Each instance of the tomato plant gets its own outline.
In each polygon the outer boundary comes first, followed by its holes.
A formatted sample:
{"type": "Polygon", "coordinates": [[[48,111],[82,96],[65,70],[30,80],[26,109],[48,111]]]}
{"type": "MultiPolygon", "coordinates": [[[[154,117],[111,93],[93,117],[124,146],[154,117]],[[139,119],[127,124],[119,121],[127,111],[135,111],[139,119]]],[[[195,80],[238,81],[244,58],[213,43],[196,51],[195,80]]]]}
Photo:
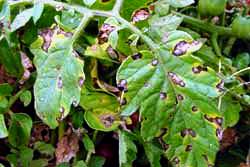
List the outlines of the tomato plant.
{"type": "Polygon", "coordinates": [[[219,0],[206,1],[182,0],[73,0],[0,0],[0,146],[0,166],[44,167],[48,166],[99,167],[103,166],[114,167],[148,166],[157,167],[201,167],[224,166],[231,167],[249,165],[250,90],[249,85],[250,81],[250,30],[249,1],[219,0]]]}

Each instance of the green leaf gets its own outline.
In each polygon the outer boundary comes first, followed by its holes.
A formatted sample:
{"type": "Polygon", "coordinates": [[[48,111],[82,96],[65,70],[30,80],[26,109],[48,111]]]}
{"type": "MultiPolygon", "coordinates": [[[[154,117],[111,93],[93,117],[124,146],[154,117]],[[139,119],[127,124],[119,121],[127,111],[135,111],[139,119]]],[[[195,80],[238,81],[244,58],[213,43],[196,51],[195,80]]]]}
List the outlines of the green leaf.
{"type": "Polygon", "coordinates": [[[89,163],[89,167],[103,167],[103,166],[105,162],[105,158],[100,156],[92,156],[90,162],[89,163]]]}
{"type": "Polygon", "coordinates": [[[8,107],[9,103],[8,99],[6,97],[0,96],[0,114],[4,114],[6,111],[8,107]]]}
{"type": "Polygon", "coordinates": [[[92,6],[96,1],[97,0],[83,0],[84,4],[88,6],[92,6]]]}
{"type": "Polygon", "coordinates": [[[239,114],[242,108],[241,107],[240,103],[237,101],[232,99],[234,98],[229,95],[226,95],[222,98],[221,111],[224,115],[224,122],[223,124],[225,128],[234,126],[239,120],[240,116],[239,114]]]}
{"type": "Polygon", "coordinates": [[[73,10],[65,10],[67,11],[62,11],[62,12],[61,16],[57,15],[56,17],[55,15],[55,20],[61,28],[65,30],[66,31],[71,31],[75,30],[80,23],[82,16],[78,13],[73,10]]]}
{"type": "Polygon", "coordinates": [[[28,90],[24,91],[20,96],[21,103],[22,101],[25,107],[29,105],[32,99],[32,95],[30,91],[28,90]]]}
{"type": "Polygon", "coordinates": [[[118,42],[118,31],[114,30],[115,31],[112,31],[109,35],[108,41],[114,50],[115,49],[116,49],[118,42]]]}
{"type": "Polygon", "coordinates": [[[149,35],[156,39],[160,42],[166,43],[168,39],[169,33],[171,31],[173,31],[177,29],[181,23],[183,19],[180,17],[175,15],[171,15],[171,14],[166,16],[160,17],[158,15],[154,15],[154,16],[150,18],[149,23],[150,24],[149,31],[149,35]]]}
{"type": "Polygon", "coordinates": [[[85,135],[84,133],[84,136],[82,140],[85,148],[87,151],[92,152],[94,153],[95,151],[95,147],[93,142],[86,133],[85,135]]]}
{"type": "Polygon", "coordinates": [[[11,123],[9,129],[9,135],[8,139],[10,144],[15,147],[20,147],[24,146],[28,144],[31,130],[32,126],[32,121],[30,117],[26,114],[22,113],[16,113],[11,116],[11,123]]]}
{"type": "Polygon", "coordinates": [[[86,163],[82,160],[80,161],[79,161],[72,167],[87,167],[86,163]]]}
{"type": "Polygon", "coordinates": [[[0,114],[0,138],[4,138],[8,136],[8,131],[5,124],[4,115],[2,114],[0,114]]]}
{"type": "Polygon", "coordinates": [[[119,133],[119,166],[122,167],[130,167],[132,166],[132,162],[135,160],[137,151],[136,145],[134,143],[131,139],[130,135],[127,132],[121,131],[119,133]]]}
{"type": "Polygon", "coordinates": [[[20,159],[22,163],[22,166],[25,167],[30,167],[30,164],[33,158],[33,150],[29,148],[25,147],[24,147],[20,149],[20,159]]]}
{"type": "Polygon", "coordinates": [[[17,15],[11,24],[11,31],[13,32],[22,27],[29,21],[33,14],[33,8],[29,8],[31,9],[26,9],[22,11],[22,12],[17,15]]]}
{"type": "Polygon", "coordinates": [[[248,53],[240,53],[242,54],[238,54],[233,62],[233,64],[236,68],[237,67],[238,70],[240,70],[248,67],[250,63],[250,54],[248,53]]]}
{"type": "Polygon", "coordinates": [[[86,110],[84,114],[84,117],[87,123],[91,128],[102,131],[111,131],[117,129],[117,128],[120,124],[119,115],[118,110],[119,104],[116,98],[112,96],[105,93],[97,92],[92,92],[86,89],[83,89],[82,91],[80,105],[82,107],[86,110]]]}
{"type": "Polygon", "coordinates": [[[40,152],[42,154],[49,155],[47,156],[53,157],[55,152],[55,147],[54,149],[53,145],[45,143],[46,142],[41,142],[39,141],[35,143],[34,146],[34,150],[36,150],[40,152]]]}
{"type": "Polygon", "coordinates": [[[156,146],[154,142],[148,142],[143,145],[145,150],[145,152],[150,162],[151,166],[152,167],[161,167],[160,160],[161,160],[161,156],[163,153],[163,152],[160,148],[156,146]]]}
{"type": "Polygon", "coordinates": [[[182,36],[175,35],[170,37],[167,48],[162,48],[154,54],[149,51],[141,51],[141,59],[134,59],[130,56],[120,67],[117,76],[117,84],[125,90],[123,97],[127,100],[127,105],[123,106],[122,111],[122,116],[129,116],[140,108],[142,122],[141,129],[141,134],[144,139],[148,141],[159,135],[162,128],[168,128],[167,132],[162,138],[169,147],[166,153],[170,161],[174,161],[182,167],[186,166],[199,167],[206,166],[214,163],[216,153],[219,148],[218,137],[221,138],[221,126],[209,121],[208,117],[222,122],[221,114],[218,111],[216,105],[212,100],[220,95],[222,84],[215,71],[208,67],[204,66],[201,60],[193,56],[191,53],[199,48],[195,48],[200,44],[194,41],[190,41],[191,37],[185,38],[182,36]],[[208,163],[206,160],[203,155],[207,155],[208,163]]]}
{"type": "Polygon", "coordinates": [[[22,68],[21,62],[20,53],[17,52],[18,48],[14,47],[10,47],[10,45],[14,45],[13,43],[9,44],[5,38],[1,39],[0,40],[0,61],[2,65],[3,63],[4,68],[7,72],[8,73],[13,76],[20,77],[23,71],[23,66],[22,68]]]}
{"type": "Polygon", "coordinates": [[[58,120],[61,120],[67,116],[70,110],[71,104],[77,106],[80,100],[80,95],[81,87],[83,84],[85,76],[84,77],[83,68],[84,64],[82,60],[79,59],[73,50],[71,38],[55,32],[51,38],[52,42],[47,52],[42,49],[43,42],[41,36],[32,44],[30,48],[32,52],[35,56],[34,63],[37,69],[37,78],[34,86],[35,106],[37,115],[47,124],[52,128],[56,128],[58,125],[58,120]]]}
{"type": "Polygon", "coordinates": [[[44,5],[41,1],[37,0],[34,5],[33,10],[33,11],[32,15],[34,23],[36,23],[38,21],[42,14],[44,7],[44,5]]]}
{"type": "Polygon", "coordinates": [[[7,83],[2,83],[4,84],[0,84],[0,96],[10,96],[13,90],[13,88],[11,87],[12,86],[7,83]]]}
{"type": "Polygon", "coordinates": [[[196,1],[192,0],[160,0],[163,1],[176,8],[182,8],[190,5],[194,3],[196,1]]]}
{"type": "Polygon", "coordinates": [[[47,167],[48,165],[48,160],[46,159],[39,159],[35,160],[32,160],[30,164],[30,167],[47,167]]]}

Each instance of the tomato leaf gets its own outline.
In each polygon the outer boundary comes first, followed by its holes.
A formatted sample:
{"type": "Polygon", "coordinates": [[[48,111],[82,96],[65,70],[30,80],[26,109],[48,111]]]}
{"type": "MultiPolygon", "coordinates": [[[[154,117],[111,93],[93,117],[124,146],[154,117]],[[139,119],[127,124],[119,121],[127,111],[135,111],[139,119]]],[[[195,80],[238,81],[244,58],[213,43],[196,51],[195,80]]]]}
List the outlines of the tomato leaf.
{"type": "Polygon", "coordinates": [[[2,114],[0,114],[0,138],[4,138],[8,136],[8,131],[6,127],[6,125],[4,119],[4,115],[2,114]]]}
{"type": "Polygon", "coordinates": [[[70,110],[71,104],[77,106],[80,100],[80,95],[81,87],[83,84],[85,76],[84,77],[83,69],[84,63],[79,58],[73,50],[72,42],[71,38],[55,32],[51,38],[51,45],[47,48],[42,47],[43,43],[44,45],[42,38],[40,37],[32,44],[30,48],[32,52],[35,56],[34,62],[37,69],[37,78],[34,86],[35,106],[37,115],[47,124],[52,128],[56,128],[58,125],[58,120],[61,120],[67,116],[70,110]]]}
{"type": "Polygon", "coordinates": [[[31,9],[26,9],[24,10],[16,16],[11,25],[11,31],[13,32],[22,27],[29,21],[33,14],[33,8],[29,8],[31,9]]]}

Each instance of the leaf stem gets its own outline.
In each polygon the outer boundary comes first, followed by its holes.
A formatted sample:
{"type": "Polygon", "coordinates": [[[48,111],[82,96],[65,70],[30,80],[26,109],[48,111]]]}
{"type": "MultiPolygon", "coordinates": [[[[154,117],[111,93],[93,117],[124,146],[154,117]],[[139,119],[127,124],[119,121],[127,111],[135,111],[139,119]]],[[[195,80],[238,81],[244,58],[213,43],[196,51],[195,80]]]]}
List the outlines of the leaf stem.
{"type": "Polygon", "coordinates": [[[248,67],[243,69],[242,69],[232,74],[229,78],[230,78],[239,74],[246,71],[250,70],[250,67],[248,67]]]}
{"type": "Polygon", "coordinates": [[[232,29],[230,28],[225,27],[221,26],[217,26],[202,20],[191,17],[174,11],[172,11],[172,13],[177,15],[181,17],[183,17],[183,19],[184,23],[188,24],[192,26],[200,29],[207,32],[212,33],[210,34],[217,33],[220,37],[220,35],[229,36],[234,36],[232,32],[232,29]]]}
{"type": "Polygon", "coordinates": [[[6,110],[11,116],[12,112],[10,109],[15,102],[16,102],[23,92],[27,90],[26,86],[25,88],[24,86],[22,89],[18,91],[15,95],[10,98],[7,110],[6,110]]]}
{"type": "Polygon", "coordinates": [[[92,13],[86,13],[82,19],[79,25],[75,31],[72,37],[72,41],[73,43],[77,40],[80,35],[82,31],[86,26],[92,16],[92,13]]]}
{"type": "Polygon", "coordinates": [[[116,0],[116,2],[112,10],[112,13],[117,15],[118,17],[119,15],[119,14],[121,7],[123,3],[123,0],[116,0]]]}

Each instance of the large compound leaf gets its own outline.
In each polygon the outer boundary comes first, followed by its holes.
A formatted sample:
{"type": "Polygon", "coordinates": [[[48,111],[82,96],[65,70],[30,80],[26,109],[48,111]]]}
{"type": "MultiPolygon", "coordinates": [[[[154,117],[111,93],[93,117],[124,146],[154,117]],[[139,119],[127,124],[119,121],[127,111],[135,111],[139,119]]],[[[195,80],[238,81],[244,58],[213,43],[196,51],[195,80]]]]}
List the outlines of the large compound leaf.
{"type": "MultiPolygon", "coordinates": [[[[83,71],[83,61],[79,59],[73,50],[71,38],[59,33],[60,30],[56,30],[51,38],[51,42],[48,48],[44,48],[48,45],[48,41],[43,41],[41,37],[31,45],[31,52],[35,55],[34,62],[37,69],[37,78],[34,86],[35,104],[36,111],[38,116],[46,123],[52,128],[54,128],[58,125],[58,121],[61,120],[67,116],[70,110],[71,104],[77,105],[80,100],[80,95],[81,87],[84,81],[85,77],[83,71]]],[[[49,29],[48,33],[52,33],[49,29]]]]}
{"type": "Polygon", "coordinates": [[[221,137],[221,128],[222,120],[212,99],[217,97],[222,89],[222,83],[214,71],[210,68],[203,65],[201,60],[191,54],[198,49],[198,41],[192,41],[190,37],[178,36],[179,32],[170,36],[167,44],[167,48],[162,48],[154,53],[147,51],[141,51],[141,56],[127,58],[123,63],[118,71],[117,80],[118,87],[124,89],[124,97],[128,103],[123,108],[122,115],[126,116],[130,115],[140,108],[142,119],[141,135],[146,140],[150,140],[160,134],[163,128],[167,132],[161,135],[166,144],[164,148],[169,148],[165,151],[169,159],[179,166],[188,167],[203,167],[213,163],[219,146],[218,137],[221,137]]]}

